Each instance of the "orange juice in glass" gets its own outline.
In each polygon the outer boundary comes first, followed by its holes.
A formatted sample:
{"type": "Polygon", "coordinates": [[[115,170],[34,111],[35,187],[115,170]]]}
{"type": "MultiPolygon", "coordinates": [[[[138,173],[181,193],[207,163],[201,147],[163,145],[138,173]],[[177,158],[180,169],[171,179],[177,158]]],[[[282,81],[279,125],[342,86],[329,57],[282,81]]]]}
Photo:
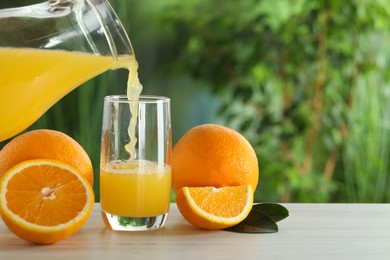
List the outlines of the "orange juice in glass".
{"type": "Polygon", "coordinates": [[[101,207],[108,212],[120,216],[146,217],[151,216],[156,216],[164,214],[169,211],[171,183],[171,168],[167,165],[159,165],[155,162],[138,160],[132,161],[122,161],[114,162],[101,168],[100,172],[101,194],[101,207]]]}
{"type": "Polygon", "coordinates": [[[168,215],[171,190],[171,134],[170,111],[170,100],[164,97],[148,96],[140,96],[138,100],[130,100],[125,96],[107,96],[104,102],[100,174],[100,199],[103,219],[107,228],[113,230],[129,231],[136,230],[147,230],[159,228],[163,226],[168,215]],[[136,124],[130,124],[131,119],[136,124]]]}

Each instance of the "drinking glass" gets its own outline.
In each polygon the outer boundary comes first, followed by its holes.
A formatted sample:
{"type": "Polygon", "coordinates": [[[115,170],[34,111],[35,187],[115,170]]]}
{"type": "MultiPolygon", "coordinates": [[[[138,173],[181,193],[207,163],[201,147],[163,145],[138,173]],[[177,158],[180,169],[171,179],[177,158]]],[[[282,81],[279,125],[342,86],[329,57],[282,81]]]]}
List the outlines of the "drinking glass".
{"type": "Polygon", "coordinates": [[[167,218],[170,204],[171,184],[171,154],[172,150],[170,112],[170,99],[166,97],[150,96],[140,96],[139,100],[129,100],[124,96],[105,96],[104,103],[100,171],[100,190],[101,214],[107,229],[123,231],[144,230],[156,229],[163,226],[167,218]]]}

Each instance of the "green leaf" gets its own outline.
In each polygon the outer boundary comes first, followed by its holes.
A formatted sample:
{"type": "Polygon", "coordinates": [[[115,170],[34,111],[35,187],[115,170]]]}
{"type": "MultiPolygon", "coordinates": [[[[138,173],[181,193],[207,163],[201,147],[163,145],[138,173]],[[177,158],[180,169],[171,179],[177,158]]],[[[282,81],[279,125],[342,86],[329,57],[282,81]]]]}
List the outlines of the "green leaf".
{"type": "Polygon", "coordinates": [[[278,232],[278,227],[275,221],[271,218],[261,212],[257,210],[252,209],[246,219],[245,219],[240,223],[232,227],[224,229],[224,230],[232,232],[243,233],[274,233],[278,232]]]}
{"type": "Polygon", "coordinates": [[[274,233],[278,232],[278,227],[276,222],[280,221],[288,217],[289,213],[287,209],[283,206],[275,203],[263,203],[259,204],[254,204],[248,216],[240,223],[232,227],[223,230],[234,232],[241,233],[274,233]]]}
{"type": "Polygon", "coordinates": [[[253,205],[252,210],[253,211],[257,211],[269,217],[274,221],[277,222],[282,220],[288,217],[289,215],[289,211],[283,206],[279,204],[275,203],[260,203],[262,204],[257,204],[253,205]]]}

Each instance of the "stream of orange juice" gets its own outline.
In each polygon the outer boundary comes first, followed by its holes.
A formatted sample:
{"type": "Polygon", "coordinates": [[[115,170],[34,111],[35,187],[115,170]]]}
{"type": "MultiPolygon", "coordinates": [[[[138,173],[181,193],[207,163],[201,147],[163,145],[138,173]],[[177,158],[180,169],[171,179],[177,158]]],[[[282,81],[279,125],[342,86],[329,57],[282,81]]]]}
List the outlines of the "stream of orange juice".
{"type": "Polygon", "coordinates": [[[69,92],[88,80],[110,69],[126,68],[130,71],[136,71],[137,64],[134,56],[122,56],[119,60],[115,60],[110,56],[101,56],[72,52],[52,50],[47,50],[23,48],[0,48],[0,141],[6,140],[22,131],[33,123],[42,115],[54,104],[69,92]]]}
{"type": "Polygon", "coordinates": [[[101,168],[100,175],[101,208],[108,213],[120,216],[135,217],[149,217],[162,215],[168,212],[170,203],[171,177],[171,168],[167,165],[163,166],[153,162],[140,160],[127,160],[129,161],[114,162],[101,168]]]}

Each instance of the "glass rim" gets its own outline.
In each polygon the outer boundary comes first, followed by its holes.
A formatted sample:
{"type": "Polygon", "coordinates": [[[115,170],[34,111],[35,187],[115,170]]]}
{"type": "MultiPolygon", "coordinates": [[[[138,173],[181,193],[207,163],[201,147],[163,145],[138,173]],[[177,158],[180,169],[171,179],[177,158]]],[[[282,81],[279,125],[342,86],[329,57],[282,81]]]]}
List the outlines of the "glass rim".
{"type": "Polygon", "coordinates": [[[166,102],[170,102],[170,98],[165,96],[149,95],[140,95],[139,100],[129,100],[127,96],[125,95],[110,95],[104,97],[104,101],[107,102],[126,103],[151,103],[166,102]]]}

